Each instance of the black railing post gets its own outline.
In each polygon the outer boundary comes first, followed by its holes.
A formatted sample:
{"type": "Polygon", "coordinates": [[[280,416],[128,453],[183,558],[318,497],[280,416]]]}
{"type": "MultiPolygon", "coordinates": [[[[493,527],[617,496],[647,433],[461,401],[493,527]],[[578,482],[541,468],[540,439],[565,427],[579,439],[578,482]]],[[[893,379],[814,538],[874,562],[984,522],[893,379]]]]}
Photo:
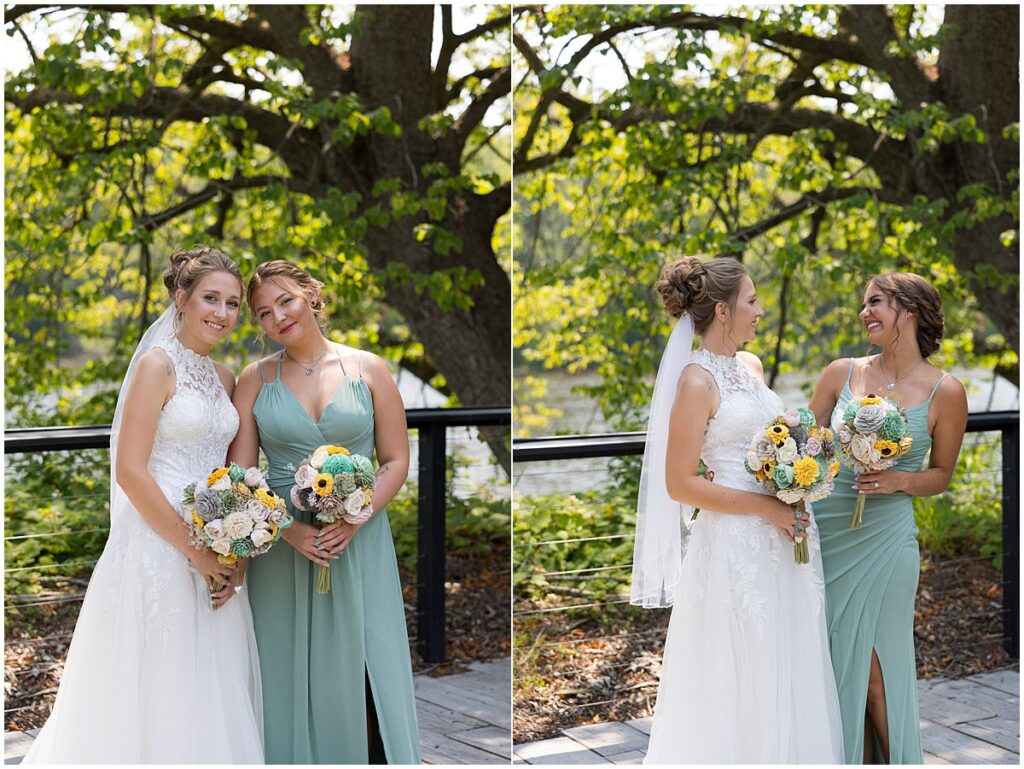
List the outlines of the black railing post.
{"type": "Polygon", "coordinates": [[[1003,500],[1002,523],[1002,597],[1004,648],[1015,659],[1019,659],[1019,511],[1019,424],[1003,428],[1002,435],[1002,490],[1003,500]]]}
{"type": "Polygon", "coordinates": [[[445,541],[446,511],[446,428],[440,422],[419,426],[418,478],[419,486],[418,511],[419,534],[418,538],[417,593],[416,613],[417,617],[418,650],[424,661],[432,663],[444,662],[445,656],[445,541]]]}

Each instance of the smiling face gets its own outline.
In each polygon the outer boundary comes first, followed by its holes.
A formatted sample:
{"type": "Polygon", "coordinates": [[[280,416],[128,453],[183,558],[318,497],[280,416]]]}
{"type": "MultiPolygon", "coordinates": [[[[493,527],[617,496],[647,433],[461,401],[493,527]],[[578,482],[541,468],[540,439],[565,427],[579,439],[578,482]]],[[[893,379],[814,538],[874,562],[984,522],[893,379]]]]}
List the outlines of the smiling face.
{"type": "Polygon", "coordinates": [[[253,312],[265,332],[273,341],[286,346],[293,345],[310,333],[320,334],[317,319],[307,298],[298,286],[280,278],[275,277],[266,280],[253,291],[250,298],[253,312]]]}
{"type": "Polygon", "coordinates": [[[242,286],[234,275],[223,271],[213,271],[200,278],[189,294],[180,289],[176,292],[175,299],[181,314],[181,325],[179,335],[183,343],[201,349],[208,348],[228,334],[237,322],[241,301],[242,286]]]}
{"type": "Polygon", "coordinates": [[[765,314],[757,301],[756,290],[752,280],[748,275],[744,275],[741,279],[737,296],[731,312],[731,326],[729,330],[730,337],[738,344],[753,340],[756,336],[758,321],[765,314]]]}
{"type": "Polygon", "coordinates": [[[898,335],[898,329],[900,325],[901,310],[893,299],[887,294],[876,287],[874,283],[869,283],[865,290],[862,309],[858,315],[867,333],[869,343],[883,348],[890,344],[898,335]]]}

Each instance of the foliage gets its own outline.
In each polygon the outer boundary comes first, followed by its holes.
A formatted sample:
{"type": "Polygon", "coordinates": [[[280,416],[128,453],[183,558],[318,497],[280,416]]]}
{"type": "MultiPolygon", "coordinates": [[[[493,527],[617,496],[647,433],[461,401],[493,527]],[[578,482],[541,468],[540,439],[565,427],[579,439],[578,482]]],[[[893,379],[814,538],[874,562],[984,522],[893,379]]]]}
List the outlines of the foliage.
{"type": "MultiPolygon", "coordinates": [[[[116,385],[139,335],[166,302],[159,275],[172,249],[199,241],[222,247],[247,273],[267,259],[292,258],[327,283],[335,339],[376,351],[469,401],[490,396],[467,387],[457,369],[476,346],[495,356],[478,362],[507,391],[507,333],[474,318],[493,297],[507,296],[508,237],[498,219],[508,207],[508,168],[499,145],[509,119],[501,85],[508,72],[508,7],[378,9],[373,12],[317,6],[131,6],[49,9],[15,6],[6,15],[8,42],[22,54],[5,78],[6,269],[5,354],[8,409],[22,425],[108,422],[116,385]],[[492,338],[438,343],[446,322],[492,338]],[[445,53],[431,65],[434,13],[441,15],[445,53]],[[389,94],[372,92],[388,72],[400,81],[389,94]],[[353,70],[383,73],[367,85],[355,80],[353,70]],[[482,243],[468,241],[466,227],[484,228],[482,243]]],[[[216,354],[237,370],[258,351],[257,326],[248,320],[216,354]]]]}
{"type": "MultiPolygon", "coordinates": [[[[598,372],[603,382],[580,391],[597,399],[613,429],[642,429],[654,371],[670,326],[652,290],[662,266],[683,254],[735,254],[748,266],[767,314],[751,350],[763,358],[770,383],[787,371],[817,372],[832,358],[863,353],[866,344],[857,318],[863,284],[869,275],[892,270],[917,271],[935,284],[944,300],[948,333],[934,361],[938,366],[983,366],[1017,380],[1018,103],[1014,95],[1003,99],[996,83],[1008,77],[1016,93],[1016,69],[1003,67],[978,77],[1000,104],[1000,123],[977,113],[975,101],[957,100],[956,80],[982,64],[969,58],[956,21],[943,25],[936,9],[919,6],[759,6],[708,15],[683,5],[530,7],[513,24],[519,65],[528,70],[517,92],[514,223],[515,269],[516,418],[533,433],[545,429],[543,396],[526,376],[539,368],[598,372]],[[988,153],[988,164],[972,166],[976,153],[988,153]],[[957,166],[947,157],[973,158],[957,166]]],[[[980,25],[997,23],[987,12],[947,9],[946,16],[968,13],[980,25]]],[[[999,41],[1011,51],[1015,35],[999,41]]]]}

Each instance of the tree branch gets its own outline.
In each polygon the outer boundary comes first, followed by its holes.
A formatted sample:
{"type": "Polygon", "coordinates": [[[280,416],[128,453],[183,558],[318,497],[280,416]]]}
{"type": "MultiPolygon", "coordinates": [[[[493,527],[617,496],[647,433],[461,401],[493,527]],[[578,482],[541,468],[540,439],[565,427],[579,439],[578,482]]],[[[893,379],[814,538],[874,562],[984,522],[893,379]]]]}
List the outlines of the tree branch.
{"type": "Polygon", "coordinates": [[[485,91],[474,99],[455,122],[452,127],[452,132],[458,147],[458,154],[461,155],[462,148],[474,128],[481,123],[488,110],[499,99],[509,95],[512,77],[511,66],[505,66],[500,72],[490,83],[485,91]]]}
{"type": "Polygon", "coordinates": [[[154,230],[171,220],[192,210],[206,203],[219,195],[230,194],[239,190],[267,186],[274,183],[280,183],[290,187],[290,180],[285,178],[271,175],[263,175],[252,177],[235,177],[229,180],[211,180],[203,190],[160,212],[136,218],[136,224],[148,230],[154,230]]]}
{"type": "Polygon", "coordinates": [[[306,14],[306,7],[297,5],[253,5],[250,11],[262,18],[261,25],[265,25],[275,45],[272,50],[280,51],[283,55],[301,62],[303,66],[303,77],[318,98],[325,99],[337,93],[351,91],[352,85],[335,52],[328,46],[322,43],[303,42],[304,38],[303,32],[311,28],[310,22],[306,14]]]}
{"type": "Polygon", "coordinates": [[[493,66],[483,68],[479,69],[460,78],[453,83],[448,88],[443,97],[443,104],[447,105],[449,103],[458,96],[467,83],[474,79],[490,79],[502,71],[503,67],[493,66]]]}

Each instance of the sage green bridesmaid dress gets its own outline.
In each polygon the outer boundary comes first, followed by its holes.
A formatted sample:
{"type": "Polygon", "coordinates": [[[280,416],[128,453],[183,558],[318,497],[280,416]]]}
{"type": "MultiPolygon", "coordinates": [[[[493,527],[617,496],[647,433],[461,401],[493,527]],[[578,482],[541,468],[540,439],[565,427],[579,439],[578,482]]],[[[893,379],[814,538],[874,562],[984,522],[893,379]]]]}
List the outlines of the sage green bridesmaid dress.
{"type": "MultiPolygon", "coordinates": [[[[410,657],[399,574],[386,509],[381,509],[363,526],[331,567],[332,591],[324,596],[315,592],[315,565],[284,542],[248,564],[247,579],[263,684],[266,763],[288,764],[413,764],[421,762],[410,657]]],[[[346,375],[316,424],[280,378],[281,357],[271,382],[260,365],[262,387],[253,407],[262,449],[269,462],[268,483],[279,496],[288,501],[296,466],[318,446],[332,442],[374,459],[374,413],[371,395],[363,377],[361,355],[358,376],[346,375]]],[[[312,514],[295,510],[288,504],[295,519],[310,523],[312,514]]]]}
{"type": "MultiPolygon", "coordinates": [[[[825,581],[831,653],[841,709],[847,764],[863,764],[866,701],[872,650],[877,653],[884,681],[889,737],[890,764],[922,764],[923,760],[918,708],[914,635],[914,605],[920,569],[920,559],[912,497],[903,492],[867,496],[861,528],[851,529],[849,525],[858,493],[852,489],[856,477],[844,464],[835,482],[835,491],[812,507],[819,532],[825,581]]],[[[927,430],[928,409],[939,383],[926,401],[906,410],[913,444],[909,452],[898,460],[893,469],[909,472],[920,472],[932,442],[927,430]]],[[[854,396],[849,387],[854,361],[832,415],[832,429],[837,432],[843,411],[854,396]]],[[[875,759],[880,764],[883,758],[876,740],[875,759]]]]}

